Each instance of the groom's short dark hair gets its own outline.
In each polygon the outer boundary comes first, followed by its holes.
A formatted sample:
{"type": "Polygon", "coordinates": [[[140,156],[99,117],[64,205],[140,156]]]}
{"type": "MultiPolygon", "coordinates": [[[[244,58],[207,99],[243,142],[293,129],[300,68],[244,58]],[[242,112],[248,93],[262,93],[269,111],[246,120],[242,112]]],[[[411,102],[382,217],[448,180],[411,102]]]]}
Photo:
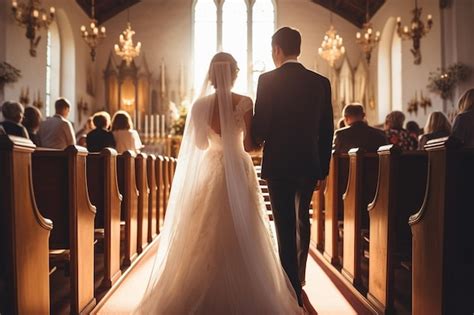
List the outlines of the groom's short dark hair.
{"type": "Polygon", "coordinates": [[[289,27],[281,27],[272,37],[272,46],[278,46],[282,49],[283,53],[287,56],[294,55],[299,55],[301,50],[300,51],[301,41],[301,37],[300,33],[296,30],[289,27]]]}

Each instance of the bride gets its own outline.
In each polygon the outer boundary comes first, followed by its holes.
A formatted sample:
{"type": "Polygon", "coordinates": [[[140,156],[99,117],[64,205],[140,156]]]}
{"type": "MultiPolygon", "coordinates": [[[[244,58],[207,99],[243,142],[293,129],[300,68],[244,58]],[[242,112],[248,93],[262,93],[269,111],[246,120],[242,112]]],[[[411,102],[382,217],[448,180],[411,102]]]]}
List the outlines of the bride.
{"type": "Polygon", "coordinates": [[[270,235],[270,225],[251,158],[245,151],[251,150],[250,124],[253,110],[252,100],[248,97],[232,93],[231,89],[238,73],[237,63],[229,53],[218,53],[212,59],[202,96],[193,105],[188,116],[165,220],[152,272],[146,292],[137,310],[136,314],[299,314],[304,311],[299,307],[295,293],[281,265],[270,235]]]}

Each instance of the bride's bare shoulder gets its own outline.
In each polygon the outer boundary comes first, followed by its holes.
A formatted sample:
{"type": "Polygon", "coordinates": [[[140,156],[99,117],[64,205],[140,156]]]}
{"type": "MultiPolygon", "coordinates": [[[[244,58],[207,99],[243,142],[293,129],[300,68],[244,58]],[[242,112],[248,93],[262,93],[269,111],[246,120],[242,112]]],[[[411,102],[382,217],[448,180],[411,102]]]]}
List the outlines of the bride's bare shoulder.
{"type": "Polygon", "coordinates": [[[233,98],[233,102],[235,106],[239,104],[240,103],[246,102],[246,103],[250,102],[251,103],[253,102],[251,98],[248,96],[235,93],[232,93],[233,98]]]}

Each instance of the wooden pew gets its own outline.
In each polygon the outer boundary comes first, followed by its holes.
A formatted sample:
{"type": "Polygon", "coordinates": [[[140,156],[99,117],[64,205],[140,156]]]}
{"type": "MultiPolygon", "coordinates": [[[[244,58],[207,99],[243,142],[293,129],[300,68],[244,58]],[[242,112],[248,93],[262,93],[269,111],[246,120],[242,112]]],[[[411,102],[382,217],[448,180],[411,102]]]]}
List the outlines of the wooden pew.
{"type": "Polygon", "coordinates": [[[147,155],[143,153],[139,153],[135,160],[136,182],[139,193],[138,198],[138,213],[137,220],[138,218],[137,233],[137,250],[139,255],[148,244],[148,214],[149,208],[148,204],[149,198],[149,190],[147,176],[147,155]]]}
{"type": "Polygon", "coordinates": [[[313,193],[312,200],[313,213],[312,217],[311,236],[311,241],[314,245],[317,250],[324,251],[324,207],[324,194],[326,183],[325,179],[319,182],[319,187],[317,187],[313,193]]]}
{"type": "Polygon", "coordinates": [[[460,150],[453,139],[445,138],[431,141],[424,147],[428,151],[429,163],[428,185],[423,205],[418,213],[410,217],[409,222],[413,236],[412,263],[413,276],[412,305],[412,314],[416,315],[425,314],[437,315],[446,314],[470,314],[474,312],[474,235],[472,225],[474,221],[473,192],[474,166],[474,149],[468,150],[460,150]]]}
{"type": "Polygon", "coordinates": [[[104,287],[109,288],[118,280],[121,274],[120,265],[120,211],[122,196],[119,192],[117,176],[117,151],[107,148],[98,153],[90,153],[87,157],[87,182],[90,199],[92,203],[96,206],[95,228],[97,232],[103,232],[104,262],[104,277],[102,283],[104,287]]]}
{"type": "Polygon", "coordinates": [[[170,185],[171,187],[170,180],[171,182],[170,173],[170,167],[171,165],[170,158],[166,156],[164,158],[162,172],[163,170],[163,190],[164,188],[163,197],[163,216],[167,215],[166,214],[166,210],[168,205],[168,201],[170,190],[170,185]]]}
{"type": "Polygon", "coordinates": [[[374,198],[377,184],[378,172],[378,155],[375,153],[367,153],[362,149],[357,148],[349,150],[349,172],[347,186],[346,190],[343,196],[344,204],[344,229],[343,252],[343,264],[341,272],[349,282],[356,286],[361,286],[361,259],[363,255],[362,243],[363,245],[362,231],[368,230],[369,226],[367,207],[369,203],[374,198]]]}
{"type": "Polygon", "coordinates": [[[137,231],[138,199],[139,193],[136,186],[135,165],[135,153],[131,151],[127,151],[117,157],[117,174],[120,193],[122,194],[123,198],[121,206],[121,220],[124,221],[124,256],[123,264],[128,267],[137,257],[137,231]]]}
{"type": "Polygon", "coordinates": [[[37,208],[33,190],[31,168],[31,155],[35,147],[32,142],[24,138],[1,135],[0,140],[0,274],[0,314],[50,314],[49,273],[49,238],[52,227],[52,222],[41,215],[37,208]]]}
{"type": "Polygon", "coordinates": [[[160,233],[161,228],[164,222],[165,202],[165,194],[164,175],[163,177],[164,169],[164,157],[160,155],[156,159],[155,171],[155,175],[157,187],[157,195],[156,193],[157,202],[156,200],[158,216],[157,219],[157,228],[156,226],[157,233],[160,233]]]}
{"type": "Polygon", "coordinates": [[[325,220],[324,224],[325,228],[324,256],[331,264],[336,265],[340,264],[338,249],[338,227],[339,223],[343,218],[343,207],[342,196],[346,189],[348,170],[348,155],[333,152],[330,163],[330,167],[329,174],[326,180],[326,188],[324,194],[325,199],[324,203],[325,207],[325,220]]]}
{"type": "Polygon", "coordinates": [[[71,297],[71,314],[88,314],[95,305],[94,290],[94,221],[96,210],[90,201],[87,189],[86,162],[87,153],[86,149],[78,146],[70,146],[63,151],[42,149],[34,152],[32,158],[32,169],[35,198],[42,215],[51,218],[54,224],[50,239],[50,250],[68,251],[69,262],[71,297]]]}
{"type": "Polygon", "coordinates": [[[148,201],[148,233],[147,238],[150,243],[157,235],[157,227],[158,211],[157,204],[157,194],[156,173],[155,169],[156,165],[156,159],[155,155],[151,154],[147,156],[147,177],[149,190],[148,201]]]}
{"type": "Polygon", "coordinates": [[[367,297],[381,312],[386,314],[394,312],[395,284],[396,286],[395,269],[405,259],[410,259],[411,251],[411,233],[407,222],[410,215],[417,211],[421,206],[426,186],[427,174],[427,159],[426,152],[421,151],[413,152],[402,152],[397,146],[389,145],[381,147],[378,151],[379,157],[379,174],[376,194],[373,201],[369,206],[370,226],[369,267],[369,291],[367,297]]]}

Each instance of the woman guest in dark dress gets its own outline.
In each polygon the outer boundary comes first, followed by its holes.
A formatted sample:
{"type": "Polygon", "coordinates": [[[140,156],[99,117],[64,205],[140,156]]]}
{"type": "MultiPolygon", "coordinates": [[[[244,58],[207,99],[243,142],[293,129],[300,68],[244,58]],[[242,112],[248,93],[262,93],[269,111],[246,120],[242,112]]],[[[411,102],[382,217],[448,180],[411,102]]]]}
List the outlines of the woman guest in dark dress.
{"type": "Polygon", "coordinates": [[[24,113],[24,108],[20,103],[12,101],[7,101],[3,103],[1,110],[5,121],[0,122],[0,126],[2,126],[6,134],[20,137],[29,138],[28,133],[24,126],[21,123],[24,113]]]}
{"type": "Polygon", "coordinates": [[[410,136],[416,138],[414,139],[418,139],[421,134],[423,134],[423,130],[419,127],[418,123],[414,121],[408,121],[406,124],[405,128],[408,132],[410,136]]]}
{"type": "Polygon", "coordinates": [[[28,133],[29,137],[35,145],[39,146],[39,138],[37,134],[37,132],[39,128],[42,116],[40,111],[35,107],[34,107],[29,106],[25,108],[22,124],[26,129],[28,133]]]}
{"type": "Polygon", "coordinates": [[[99,152],[106,147],[115,148],[116,144],[113,134],[109,130],[111,120],[110,115],[106,112],[102,111],[95,114],[92,119],[95,126],[95,128],[87,134],[86,144],[87,142],[87,148],[89,152],[99,152]]]}
{"type": "Polygon", "coordinates": [[[470,148],[474,148],[474,89],[470,89],[464,93],[459,102],[458,106],[460,112],[454,121],[453,128],[453,136],[458,139],[462,142],[464,147],[470,148]]]}
{"type": "Polygon", "coordinates": [[[425,134],[421,135],[419,141],[419,145],[418,149],[423,150],[425,145],[429,140],[446,137],[450,136],[451,132],[451,125],[447,118],[443,113],[439,111],[435,111],[430,114],[427,120],[426,124],[424,128],[425,134]]]}
{"type": "Polygon", "coordinates": [[[418,146],[418,142],[416,138],[410,136],[407,130],[403,128],[405,117],[402,111],[394,111],[389,114],[386,117],[384,128],[387,139],[389,144],[394,144],[398,146],[403,150],[416,150],[418,146]]]}

